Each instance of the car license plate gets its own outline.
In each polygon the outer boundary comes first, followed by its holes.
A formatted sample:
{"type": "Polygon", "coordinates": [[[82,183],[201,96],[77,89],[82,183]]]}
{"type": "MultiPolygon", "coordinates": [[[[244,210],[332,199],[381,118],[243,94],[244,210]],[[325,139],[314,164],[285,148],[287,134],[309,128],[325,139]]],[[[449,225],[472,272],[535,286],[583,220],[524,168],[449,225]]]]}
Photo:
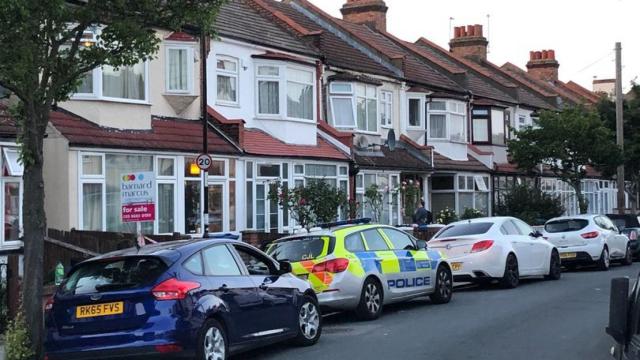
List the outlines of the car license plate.
{"type": "Polygon", "coordinates": [[[576,253],[561,253],[560,256],[561,259],[571,259],[576,258],[576,253]]]}
{"type": "Polygon", "coordinates": [[[111,303],[107,303],[97,304],[78,306],[76,309],[76,319],[111,315],[122,314],[124,311],[124,302],[113,302],[111,303]]]}
{"type": "Polygon", "coordinates": [[[452,271],[459,271],[462,267],[463,262],[453,262],[452,264],[451,262],[452,271]]]}

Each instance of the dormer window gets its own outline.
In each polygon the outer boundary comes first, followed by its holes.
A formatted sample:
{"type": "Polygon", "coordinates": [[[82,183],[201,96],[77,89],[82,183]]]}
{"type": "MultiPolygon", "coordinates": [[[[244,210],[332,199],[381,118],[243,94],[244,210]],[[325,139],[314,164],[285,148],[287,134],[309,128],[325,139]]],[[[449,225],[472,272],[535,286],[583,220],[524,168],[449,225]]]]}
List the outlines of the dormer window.
{"type": "Polygon", "coordinates": [[[336,128],[355,129],[366,132],[377,132],[378,116],[378,112],[377,89],[374,85],[358,83],[332,82],[329,89],[333,124],[336,128]]]}
{"type": "Polygon", "coordinates": [[[315,92],[314,88],[315,84],[314,72],[306,68],[289,65],[269,64],[259,64],[256,68],[257,106],[257,116],[261,118],[282,118],[293,120],[313,121],[315,117],[315,92]]]}

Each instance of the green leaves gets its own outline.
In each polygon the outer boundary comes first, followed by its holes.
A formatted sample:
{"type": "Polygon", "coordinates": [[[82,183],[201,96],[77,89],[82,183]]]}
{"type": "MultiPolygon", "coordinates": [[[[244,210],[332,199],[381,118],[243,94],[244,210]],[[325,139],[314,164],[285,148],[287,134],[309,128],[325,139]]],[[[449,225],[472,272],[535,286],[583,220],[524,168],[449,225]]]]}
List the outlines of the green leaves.
{"type": "Polygon", "coordinates": [[[561,216],[565,210],[559,197],[548,194],[533,186],[524,184],[517,185],[508,190],[507,194],[502,198],[500,203],[496,209],[496,215],[507,216],[514,216],[532,225],[539,225],[554,217],[561,216]]]}
{"type": "Polygon", "coordinates": [[[601,172],[605,177],[614,174],[616,167],[623,161],[619,147],[615,144],[614,135],[604,124],[596,112],[580,107],[566,109],[560,112],[547,111],[542,113],[536,127],[532,127],[516,132],[517,140],[508,141],[508,152],[512,159],[521,169],[534,172],[537,166],[543,165],[561,179],[571,185],[575,190],[582,209],[586,210],[580,187],[581,180],[586,177],[586,166],[590,166],[601,172]]]}

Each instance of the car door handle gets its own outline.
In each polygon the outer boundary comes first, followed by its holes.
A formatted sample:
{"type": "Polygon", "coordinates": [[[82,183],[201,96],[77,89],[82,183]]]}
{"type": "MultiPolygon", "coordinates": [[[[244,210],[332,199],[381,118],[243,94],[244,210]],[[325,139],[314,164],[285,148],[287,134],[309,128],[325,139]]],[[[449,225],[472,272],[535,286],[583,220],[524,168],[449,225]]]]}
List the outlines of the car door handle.
{"type": "Polygon", "coordinates": [[[220,286],[217,290],[222,292],[225,293],[229,292],[230,289],[229,288],[226,284],[222,284],[224,285],[220,286]]]}

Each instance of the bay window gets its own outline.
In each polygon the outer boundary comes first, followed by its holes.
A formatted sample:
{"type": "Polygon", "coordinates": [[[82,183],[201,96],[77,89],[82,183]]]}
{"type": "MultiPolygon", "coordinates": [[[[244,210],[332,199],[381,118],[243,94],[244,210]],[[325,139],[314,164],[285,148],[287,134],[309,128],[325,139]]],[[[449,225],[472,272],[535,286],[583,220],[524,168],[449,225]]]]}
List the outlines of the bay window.
{"type": "Polygon", "coordinates": [[[315,116],[314,106],[315,100],[314,94],[315,80],[313,71],[305,68],[288,65],[264,64],[260,64],[256,66],[257,115],[268,118],[282,118],[303,120],[307,121],[314,120],[315,116]]]}
{"type": "Polygon", "coordinates": [[[490,143],[490,139],[489,136],[490,132],[489,128],[490,124],[489,121],[490,117],[490,113],[489,109],[478,109],[474,108],[472,112],[473,143],[490,143]]]}
{"type": "Polygon", "coordinates": [[[333,125],[337,128],[357,129],[362,131],[373,132],[377,132],[378,114],[377,87],[373,85],[357,83],[331,82],[329,89],[329,95],[333,125]]]}
{"type": "Polygon", "coordinates": [[[239,64],[238,59],[232,57],[221,55],[216,56],[216,69],[217,77],[216,75],[217,93],[217,103],[224,105],[227,104],[238,104],[238,94],[239,64]]]}
{"type": "Polygon", "coordinates": [[[453,142],[466,142],[466,103],[458,101],[444,100],[433,99],[428,103],[427,112],[425,117],[428,121],[428,135],[431,140],[449,140],[453,142]]]}
{"type": "Polygon", "coordinates": [[[422,98],[409,98],[408,103],[408,126],[411,128],[422,128],[423,121],[422,117],[423,112],[422,109],[424,101],[422,98]]]}
{"type": "Polygon", "coordinates": [[[455,211],[460,215],[464,213],[465,209],[476,209],[480,211],[485,215],[489,215],[489,199],[490,195],[489,180],[489,176],[469,174],[460,174],[458,175],[437,175],[432,177],[431,182],[431,196],[432,212],[435,214],[447,208],[455,211]]]}
{"type": "Polygon", "coordinates": [[[400,198],[399,194],[400,178],[400,174],[396,173],[372,172],[364,172],[356,175],[356,200],[359,204],[357,217],[363,217],[374,218],[374,211],[367,202],[365,197],[365,193],[372,185],[376,185],[380,194],[382,195],[382,210],[378,222],[382,224],[393,225],[398,225],[401,223],[400,218],[400,198]]]}
{"type": "Polygon", "coordinates": [[[491,122],[492,142],[493,145],[506,145],[507,124],[505,123],[504,110],[492,110],[491,122]]]}
{"type": "Polygon", "coordinates": [[[381,126],[385,127],[389,127],[393,125],[393,93],[390,91],[381,91],[380,96],[380,122],[381,126]]]}
{"type": "Polygon", "coordinates": [[[166,51],[167,66],[166,67],[166,91],[169,93],[193,93],[193,48],[184,46],[167,46],[166,51]]]}
{"type": "Polygon", "coordinates": [[[148,101],[148,66],[147,62],[141,62],[134,65],[116,68],[108,65],[93,70],[87,73],[83,78],[81,83],[73,95],[72,99],[86,99],[91,100],[98,99],[122,102],[145,103],[148,101]]]}

